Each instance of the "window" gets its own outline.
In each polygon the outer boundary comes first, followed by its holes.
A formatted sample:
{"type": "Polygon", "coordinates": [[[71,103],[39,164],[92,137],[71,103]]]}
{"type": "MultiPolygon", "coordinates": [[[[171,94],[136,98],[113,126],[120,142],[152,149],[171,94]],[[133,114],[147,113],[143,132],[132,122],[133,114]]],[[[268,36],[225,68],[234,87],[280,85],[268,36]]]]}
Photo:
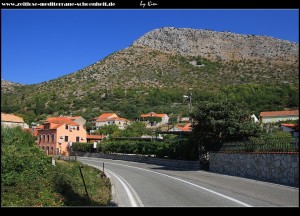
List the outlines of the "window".
{"type": "Polygon", "coordinates": [[[63,141],[68,142],[68,136],[65,136],[65,140],[63,141]]]}
{"type": "Polygon", "coordinates": [[[48,134],[47,136],[47,142],[51,141],[50,140],[50,136],[48,134]]]}
{"type": "Polygon", "coordinates": [[[51,137],[51,141],[54,142],[54,134],[52,134],[51,137]]]}
{"type": "Polygon", "coordinates": [[[79,126],[77,126],[77,130],[79,130],[79,126]]]}
{"type": "Polygon", "coordinates": [[[80,137],[76,137],[76,142],[79,142],[80,137]]]}
{"type": "Polygon", "coordinates": [[[68,125],[65,125],[65,129],[68,130],[68,125]]]}

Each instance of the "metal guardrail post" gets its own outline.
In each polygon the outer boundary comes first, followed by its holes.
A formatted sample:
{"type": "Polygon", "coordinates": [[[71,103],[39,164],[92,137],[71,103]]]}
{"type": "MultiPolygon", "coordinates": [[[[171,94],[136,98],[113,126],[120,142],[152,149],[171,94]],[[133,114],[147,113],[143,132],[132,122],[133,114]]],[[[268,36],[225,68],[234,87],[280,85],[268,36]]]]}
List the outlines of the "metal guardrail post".
{"type": "Polygon", "coordinates": [[[88,193],[84,179],[81,168],[83,167],[79,166],[80,173],[82,178],[85,190],[86,194],[86,195],[88,198],[89,200],[89,196],[88,193]]]}

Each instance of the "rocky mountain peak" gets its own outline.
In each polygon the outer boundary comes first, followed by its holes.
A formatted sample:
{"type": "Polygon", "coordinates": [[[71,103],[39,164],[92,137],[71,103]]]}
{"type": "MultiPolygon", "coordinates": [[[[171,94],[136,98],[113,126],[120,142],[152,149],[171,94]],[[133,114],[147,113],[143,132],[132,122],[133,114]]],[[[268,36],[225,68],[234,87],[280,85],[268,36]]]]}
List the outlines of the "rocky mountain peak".
{"type": "Polygon", "coordinates": [[[299,44],[288,41],[265,36],[249,35],[239,34],[228,32],[220,32],[209,30],[202,30],[186,28],[163,27],[165,28],[156,29],[147,33],[143,36],[133,42],[133,46],[143,46],[162,51],[175,53],[186,56],[200,56],[208,59],[215,60],[231,61],[232,60],[250,60],[271,61],[279,63],[283,60],[286,64],[288,60],[292,64],[296,61],[298,61],[299,51],[299,44]]]}

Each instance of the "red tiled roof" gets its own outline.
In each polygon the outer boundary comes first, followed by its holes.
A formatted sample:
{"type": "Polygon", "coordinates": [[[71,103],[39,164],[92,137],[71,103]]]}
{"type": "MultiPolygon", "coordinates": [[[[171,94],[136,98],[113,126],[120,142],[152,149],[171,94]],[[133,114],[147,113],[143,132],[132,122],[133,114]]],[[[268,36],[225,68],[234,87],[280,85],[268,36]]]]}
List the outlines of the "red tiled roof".
{"type": "Polygon", "coordinates": [[[151,112],[147,114],[141,114],[141,116],[139,116],[144,118],[147,117],[157,117],[162,118],[167,114],[159,114],[152,112],[151,112]]]}
{"type": "Polygon", "coordinates": [[[102,139],[106,136],[102,135],[93,135],[87,134],[86,137],[88,139],[102,139]]]}
{"type": "Polygon", "coordinates": [[[52,118],[48,118],[44,124],[44,125],[48,123],[50,123],[50,129],[55,129],[59,127],[64,124],[69,125],[75,126],[79,126],[79,124],[78,124],[67,117],[50,117],[52,118]]]}
{"type": "Polygon", "coordinates": [[[38,134],[38,130],[40,130],[44,128],[44,126],[42,125],[38,125],[40,126],[36,126],[33,130],[33,136],[37,136],[38,134]]]}
{"type": "Polygon", "coordinates": [[[124,118],[118,117],[114,117],[106,120],[119,121],[130,121],[124,118]]]}
{"type": "Polygon", "coordinates": [[[191,123],[187,123],[184,127],[178,126],[176,127],[179,129],[183,131],[192,131],[191,123]]]}
{"type": "Polygon", "coordinates": [[[113,115],[117,115],[114,113],[105,113],[101,114],[98,118],[108,118],[113,115]]]}
{"type": "Polygon", "coordinates": [[[260,116],[284,116],[295,115],[299,115],[299,110],[291,110],[289,111],[278,111],[262,112],[261,111],[260,116]]]}
{"type": "Polygon", "coordinates": [[[98,117],[96,119],[97,122],[104,122],[108,120],[109,119],[114,118],[114,116],[119,117],[114,113],[104,113],[102,114],[98,117]]]}
{"type": "Polygon", "coordinates": [[[21,117],[11,114],[1,113],[1,121],[9,122],[13,122],[24,123],[23,117],[22,119],[21,117]]]}
{"type": "Polygon", "coordinates": [[[290,128],[295,129],[299,128],[299,124],[290,124],[282,123],[281,126],[284,126],[290,128]]]}

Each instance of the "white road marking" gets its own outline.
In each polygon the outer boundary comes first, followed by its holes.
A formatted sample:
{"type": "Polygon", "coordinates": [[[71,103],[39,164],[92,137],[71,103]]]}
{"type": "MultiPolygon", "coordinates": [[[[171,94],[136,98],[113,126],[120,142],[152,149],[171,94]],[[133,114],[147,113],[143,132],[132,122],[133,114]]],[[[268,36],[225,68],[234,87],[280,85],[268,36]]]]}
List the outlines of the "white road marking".
{"type": "Polygon", "coordinates": [[[128,196],[130,203],[132,207],[138,207],[138,206],[130,190],[127,185],[128,183],[126,184],[124,179],[112,171],[107,169],[106,168],[106,172],[108,172],[112,175],[115,176],[122,185],[124,188],[128,196]]]}
{"type": "MultiPolygon", "coordinates": [[[[164,174],[154,171],[132,166],[122,164],[107,162],[105,163],[112,164],[113,164],[121,166],[129,167],[142,170],[145,171],[153,173],[167,177],[174,179],[179,181],[193,186],[209,192],[224,198],[232,201],[239,204],[244,206],[247,207],[254,207],[250,205],[241,201],[223,194],[217,192],[201,186],[195,184],[178,178],[164,174]]],[[[96,160],[88,159],[84,157],[81,158],[84,158],[85,160],[98,161],[96,160]]]]}
{"type": "MultiPolygon", "coordinates": [[[[132,207],[136,207],[141,206],[139,207],[144,207],[144,206],[141,200],[134,189],[133,188],[124,178],[112,171],[108,169],[105,169],[105,171],[109,173],[111,175],[115,176],[116,179],[121,183],[125,190],[129,199],[130,203],[132,207]],[[139,206],[136,202],[134,198],[134,196],[135,196],[139,204],[139,206]],[[131,192],[132,190],[132,194],[131,192]]],[[[102,168],[101,167],[96,165],[88,164],[89,165],[94,167],[98,169],[102,168]]]]}

